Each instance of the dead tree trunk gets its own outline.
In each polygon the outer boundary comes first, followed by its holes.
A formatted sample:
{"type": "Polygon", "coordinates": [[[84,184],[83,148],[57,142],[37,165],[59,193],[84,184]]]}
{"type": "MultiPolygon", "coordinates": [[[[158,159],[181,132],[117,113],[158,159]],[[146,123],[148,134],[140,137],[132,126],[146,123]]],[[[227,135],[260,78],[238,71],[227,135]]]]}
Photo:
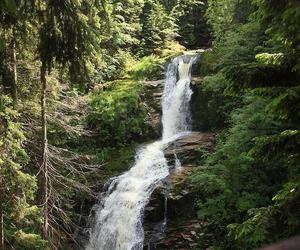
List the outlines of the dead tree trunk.
{"type": "Polygon", "coordinates": [[[2,208],[0,206],[0,250],[4,250],[4,224],[3,217],[4,217],[2,208]]]}
{"type": "Polygon", "coordinates": [[[47,162],[48,158],[48,151],[47,128],[47,124],[46,101],[46,86],[47,88],[46,75],[47,70],[46,67],[46,63],[42,63],[41,70],[41,76],[40,74],[41,82],[41,111],[42,133],[42,154],[41,175],[40,179],[41,197],[41,203],[43,207],[43,217],[44,221],[43,228],[43,234],[46,239],[48,238],[49,234],[49,221],[48,200],[49,196],[48,191],[48,166],[47,162]]]}
{"type": "MultiPolygon", "coordinates": [[[[2,207],[2,205],[3,201],[1,196],[0,199],[1,199],[0,201],[1,205],[0,203],[0,250],[4,250],[4,220],[3,216],[4,218],[4,213],[2,207]]],[[[1,186],[1,182],[0,184],[1,186]]]]}
{"type": "Polygon", "coordinates": [[[12,83],[12,96],[15,106],[17,103],[17,70],[17,64],[16,47],[16,42],[15,38],[13,38],[12,45],[12,72],[13,76],[12,83]]]}
{"type": "Polygon", "coordinates": [[[4,195],[4,191],[3,187],[4,183],[3,177],[0,176],[0,250],[4,250],[4,213],[3,209],[4,195]]]}

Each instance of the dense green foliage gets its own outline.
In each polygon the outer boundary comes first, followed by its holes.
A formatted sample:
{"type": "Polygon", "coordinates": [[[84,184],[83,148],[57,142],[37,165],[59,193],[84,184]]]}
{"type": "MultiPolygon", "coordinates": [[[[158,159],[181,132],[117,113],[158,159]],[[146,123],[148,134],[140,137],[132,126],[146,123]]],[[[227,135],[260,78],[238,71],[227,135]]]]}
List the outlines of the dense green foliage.
{"type": "Polygon", "coordinates": [[[87,121],[88,125],[93,131],[97,132],[98,136],[96,139],[98,144],[103,146],[127,144],[135,138],[139,137],[142,133],[147,134],[145,122],[147,112],[146,108],[141,99],[141,92],[143,89],[142,85],[138,83],[129,81],[117,81],[109,84],[108,89],[106,91],[98,93],[96,92],[92,98],[90,105],[91,105],[91,111],[87,117],[87,121]]]}
{"type": "Polygon", "coordinates": [[[203,46],[205,47],[209,43],[210,35],[210,31],[209,27],[206,22],[205,13],[207,6],[207,1],[191,0],[178,0],[176,4],[173,8],[171,12],[172,16],[173,16],[178,27],[178,41],[185,46],[189,48],[198,48],[203,46]]]}
{"type": "Polygon", "coordinates": [[[0,136],[0,198],[1,200],[0,209],[6,223],[5,231],[8,242],[17,242],[17,247],[23,249],[31,249],[35,246],[35,249],[43,249],[46,242],[42,240],[39,234],[39,226],[41,226],[42,219],[38,208],[33,205],[34,197],[37,187],[36,179],[33,175],[24,172],[24,166],[28,164],[29,158],[23,147],[24,137],[21,126],[17,121],[19,115],[16,111],[12,109],[12,101],[7,97],[0,96],[0,119],[1,123],[0,136]],[[27,241],[28,237],[32,240],[27,241]]]}
{"type": "Polygon", "coordinates": [[[162,60],[157,56],[151,55],[149,56],[143,57],[141,60],[136,63],[134,63],[127,69],[128,75],[135,80],[153,80],[162,76],[163,71],[162,64],[162,60]]]}
{"type": "Polygon", "coordinates": [[[223,127],[223,131],[218,137],[218,141],[213,153],[203,161],[203,166],[191,180],[199,186],[199,198],[196,204],[200,218],[209,222],[206,230],[213,234],[209,244],[221,249],[251,249],[295,235],[300,232],[299,199],[300,192],[299,187],[300,138],[299,136],[300,122],[298,57],[299,53],[299,31],[294,30],[299,20],[300,11],[296,1],[230,1],[224,0],[219,2],[210,1],[207,13],[208,19],[213,28],[215,39],[213,49],[205,53],[200,64],[200,71],[204,77],[203,89],[204,93],[213,93],[210,103],[214,104],[210,111],[216,115],[215,121],[223,127]],[[220,112],[223,118],[220,122],[220,112]]]}

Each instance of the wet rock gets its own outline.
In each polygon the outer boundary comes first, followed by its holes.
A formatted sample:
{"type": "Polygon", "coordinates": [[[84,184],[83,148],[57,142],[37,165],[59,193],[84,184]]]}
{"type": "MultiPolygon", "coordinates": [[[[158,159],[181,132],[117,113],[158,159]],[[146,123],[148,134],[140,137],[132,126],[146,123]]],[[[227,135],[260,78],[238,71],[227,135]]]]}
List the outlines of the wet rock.
{"type": "Polygon", "coordinates": [[[148,113],[147,119],[146,122],[151,129],[150,133],[152,138],[155,139],[159,138],[161,135],[162,128],[161,119],[161,99],[163,91],[164,79],[163,80],[149,81],[142,82],[144,83],[145,89],[144,93],[142,97],[146,107],[147,107],[148,113]]]}
{"type": "Polygon", "coordinates": [[[175,154],[179,158],[182,164],[191,164],[196,162],[200,160],[204,150],[208,150],[208,151],[212,149],[215,141],[215,136],[211,133],[191,132],[191,133],[178,139],[170,144],[165,151],[165,155],[169,162],[171,163],[175,161],[175,154]]]}
{"type": "Polygon", "coordinates": [[[145,92],[144,97],[147,101],[147,105],[148,104],[155,110],[159,113],[160,113],[161,109],[161,99],[163,92],[164,84],[165,80],[163,79],[161,80],[151,81],[147,81],[143,82],[143,84],[145,87],[145,92]]]}
{"type": "Polygon", "coordinates": [[[201,238],[200,234],[202,229],[203,231],[203,227],[193,227],[196,225],[200,225],[199,223],[195,223],[195,220],[185,220],[187,221],[173,222],[169,222],[167,230],[165,232],[165,237],[160,239],[156,242],[152,244],[152,249],[162,250],[162,249],[166,250],[167,249],[171,250],[178,249],[197,249],[195,248],[198,244],[197,243],[201,238]]]}
{"type": "Polygon", "coordinates": [[[189,178],[199,167],[203,152],[210,151],[213,147],[215,140],[214,134],[208,133],[194,132],[180,138],[168,146],[164,152],[167,159],[170,165],[175,165],[176,154],[181,163],[181,167],[177,168],[173,167],[169,176],[161,182],[159,186],[153,193],[150,201],[145,210],[144,219],[145,241],[145,249],[192,249],[197,246],[197,243],[201,235],[205,223],[194,219],[197,218],[197,212],[194,208],[194,204],[197,194],[195,187],[190,181],[189,178]],[[161,228],[162,222],[166,222],[165,226],[161,228]]]}

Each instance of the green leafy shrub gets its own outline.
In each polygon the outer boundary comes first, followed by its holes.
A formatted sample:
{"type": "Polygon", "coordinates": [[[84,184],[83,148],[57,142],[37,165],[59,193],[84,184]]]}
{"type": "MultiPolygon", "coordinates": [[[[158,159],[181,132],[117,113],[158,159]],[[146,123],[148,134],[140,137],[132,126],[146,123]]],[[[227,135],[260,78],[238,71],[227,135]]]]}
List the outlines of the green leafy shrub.
{"type": "Polygon", "coordinates": [[[161,65],[162,61],[159,57],[154,55],[152,55],[141,58],[138,62],[132,63],[133,64],[128,66],[127,73],[129,77],[135,80],[154,80],[161,77],[163,72],[163,69],[161,65]]]}
{"type": "Polygon", "coordinates": [[[256,59],[259,63],[271,65],[280,65],[283,60],[284,56],[283,53],[272,53],[274,54],[266,53],[260,53],[255,56],[256,59]]]}
{"type": "Polygon", "coordinates": [[[268,161],[262,162],[252,154],[252,149],[256,146],[255,139],[265,135],[269,135],[279,132],[282,126],[281,123],[273,119],[272,115],[267,113],[267,109],[270,98],[266,96],[262,97],[254,93],[247,95],[244,106],[233,111],[231,115],[231,126],[218,141],[215,152],[206,159],[206,168],[202,168],[192,179],[195,184],[199,186],[200,198],[196,204],[200,212],[202,218],[209,221],[215,228],[214,230],[224,237],[223,242],[227,231],[223,226],[235,222],[237,223],[244,219],[247,211],[253,208],[270,204],[271,200],[270,194],[275,194],[286,178],[287,174],[287,168],[282,166],[284,160],[268,161]],[[281,178],[277,178],[280,170],[280,174],[281,178]],[[276,168],[277,174],[273,173],[276,168]],[[276,180],[277,184],[273,184],[276,180]]]}
{"type": "Polygon", "coordinates": [[[111,83],[112,85],[109,90],[101,91],[92,95],[90,103],[90,112],[87,117],[88,126],[97,133],[97,144],[104,146],[112,146],[129,144],[133,138],[139,137],[142,133],[147,131],[147,128],[145,124],[145,120],[147,113],[145,105],[141,99],[141,94],[142,86],[135,82],[131,81],[127,81],[118,81],[111,83]]]}

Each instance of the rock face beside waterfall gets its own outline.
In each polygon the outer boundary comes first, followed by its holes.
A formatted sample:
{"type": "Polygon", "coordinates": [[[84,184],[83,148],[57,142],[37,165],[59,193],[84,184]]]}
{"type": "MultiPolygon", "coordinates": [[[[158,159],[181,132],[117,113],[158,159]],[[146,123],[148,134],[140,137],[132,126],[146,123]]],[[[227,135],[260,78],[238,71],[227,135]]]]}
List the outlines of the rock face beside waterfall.
{"type": "MultiPolygon", "coordinates": [[[[202,229],[205,223],[196,219],[197,215],[194,206],[197,195],[194,187],[189,178],[197,169],[201,168],[201,160],[204,152],[212,150],[215,142],[215,138],[213,134],[204,132],[194,132],[186,136],[180,138],[169,145],[164,152],[166,158],[170,166],[175,166],[177,156],[181,163],[181,168],[177,169],[173,168],[169,177],[161,182],[160,186],[153,193],[149,203],[145,209],[143,224],[145,233],[144,249],[190,249],[196,246],[199,238],[203,237],[202,229]]],[[[153,81],[145,82],[146,88],[145,102],[151,106],[152,111],[149,115],[148,122],[156,133],[156,136],[160,136],[161,126],[160,116],[161,114],[161,102],[164,80],[153,81]]],[[[193,93],[191,100],[192,129],[196,131],[206,131],[209,126],[205,122],[205,116],[204,103],[207,103],[207,98],[203,98],[201,91],[201,78],[194,76],[192,79],[191,86],[193,93]]]]}
{"type": "MultiPolygon", "coordinates": [[[[162,80],[150,81],[144,81],[145,89],[145,93],[143,96],[144,101],[147,106],[149,111],[146,123],[150,126],[151,130],[150,134],[153,139],[157,139],[161,136],[162,126],[160,118],[161,118],[161,102],[163,91],[163,86],[165,81],[163,78],[162,80]]],[[[202,81],[200,77],[195,76],[192,78],[191,87],[193,94],[191,100],[192,125],[192,131],[206,131],[209,126],[206,119],[201,118],[206,114],[204,109],[208,101],[206,96],[203,96],[199,87],[202,81]]]]}
{"type": "Polygon", "coordinates": [[[161,135],[162,128],[161,119],[161,100],[163,91],[164,79],[160,80],[152,81],[148,81],[144,82],[145,88],[145,92],[143,96],[144,101],[146,105],[148,108],[148,112],[147,123],[151,129],[152,130],[150,133],[152,138],[155,139],[159,138],[161,135]]]}
{"type": "Polygon", "coordinates": [[[189,178],[196,169],[201,168],[200,162],[204,151],[212,150],[215,140],[214,134],[209,133],[194,132],[186,136],[180,138],[169,145],[164,152],[169,164],[174,166],[176,161],[175,154],[182,164],[180,168],[173,169],[169,177],[162,181],[159,187],[154,192],[148,205],[145,210],[144,222],[145,236],[145,249],[189,249],[195,246],[202,234],[201,229],[205,223],[194,219],[198,217],[193,207],[196,197],[196,192],[194,187],[189,178]],[[162,224],[166,221],[166,225],[162,224]]]}

